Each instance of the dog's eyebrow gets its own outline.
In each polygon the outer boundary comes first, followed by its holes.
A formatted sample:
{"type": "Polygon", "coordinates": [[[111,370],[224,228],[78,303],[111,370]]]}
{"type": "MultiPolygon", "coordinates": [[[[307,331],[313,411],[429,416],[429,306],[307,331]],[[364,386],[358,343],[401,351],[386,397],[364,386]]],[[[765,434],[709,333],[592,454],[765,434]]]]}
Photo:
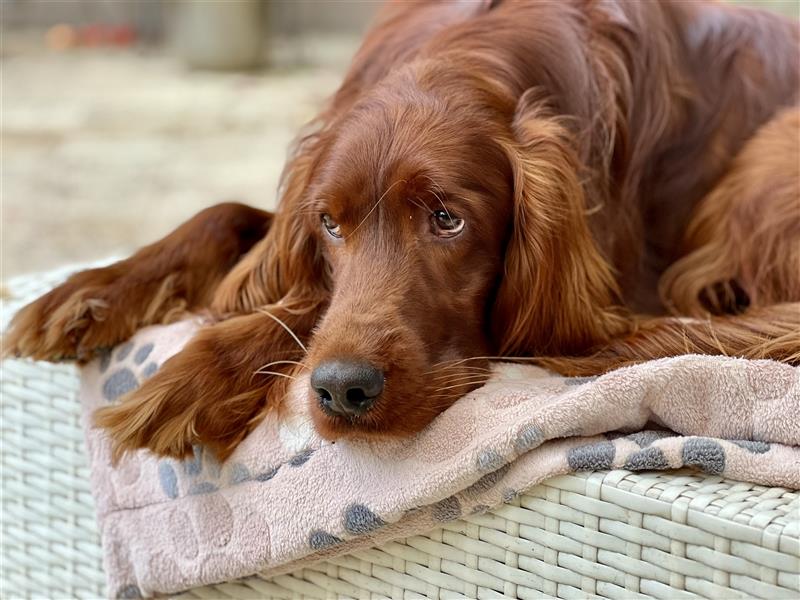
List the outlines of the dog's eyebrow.
{"type": "Polygon", "coordinates": [[[423,177],[428,180],[431,184],[431,192],[438,202],[442,207],[449,218],[450,218],[450,214],[444,202],[446,195],[443,187],[430,176],[426,174],[420,174],[420,177],[423,177]]]}
{"type": "Polygon", "coordinates": [[[449,211],[444,201],[449,197],[444,190],[443,186],[432,177],[426,173],[419,172],[408,178],[408,183],[412,184],[411,189],[405,196],[406,200],[430,212],[436,209],[428,205],[424,197],[425,193],[433,196],[449,216],[449,211]],[[412,185],[419,180],[426,180],[425,184],[421,182],[415,187],[412,185]]]}
{"type": "Polygon", "coordinates": [[[333,195],[320,191],[319,189],[311,188],[299,204],[299,212],[302,214],[314,214],[324,212],[327,210],[328,206],[334,199],[333,195]]]}

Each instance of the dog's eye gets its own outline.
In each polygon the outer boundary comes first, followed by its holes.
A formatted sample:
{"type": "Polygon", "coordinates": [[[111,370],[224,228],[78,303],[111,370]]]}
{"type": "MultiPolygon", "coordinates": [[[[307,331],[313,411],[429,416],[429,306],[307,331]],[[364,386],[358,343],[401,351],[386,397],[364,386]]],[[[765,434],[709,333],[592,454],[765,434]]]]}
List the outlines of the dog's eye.
{"type": "Polygon", "coordinates": [[[435,210],[431,216],[431,222],[433,233],[440,237],[447,238],[453,237],[461,233],[464,227],[465,223],[464,219],[459,218],[452,214],[444,210],[435,210]]]}
{"type": "Polygon", "coordinates": [[[340,225],[333,220],[328,214],[323,214],[321,218],[323,225],[327,231],[332,237],[337,238],[341,238],[341,229],[340,225]]]}

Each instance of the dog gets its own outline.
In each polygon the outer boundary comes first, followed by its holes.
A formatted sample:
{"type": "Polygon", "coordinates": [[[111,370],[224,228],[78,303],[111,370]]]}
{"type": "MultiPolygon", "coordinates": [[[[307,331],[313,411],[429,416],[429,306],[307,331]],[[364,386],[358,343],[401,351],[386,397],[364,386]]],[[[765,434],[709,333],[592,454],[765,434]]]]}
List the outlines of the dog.
{"type": "Polygon", "coordinates": [[[341,87],[298,142],[284,172],[276,214],[229,202],[204,210],[167,237],[114,265],[79,273],[17,314],[6,337],[5,353],[38,359],[83,361],[131,336],[139,328],[202,311],[210,322],[155,375],[117,405],[99,410],[94,419],[112,436],[116,455],[142,447],[164,456],[184,457],[199,442],[225,459],[269,409],[279,408],[288,383],[300,375],[308,378],[307,401],[316,431],[325,438],[409,435],[419,431],[456,400],[488,379],[490,358],[530,359],[566,375],[596,374],[635,362],[687,353],[713,353],[800,363],[800,83],[799,24],[769,13],[710,2],[595,0],[502,2],[391,3],[385,7],[357,53],[341,87]]]}

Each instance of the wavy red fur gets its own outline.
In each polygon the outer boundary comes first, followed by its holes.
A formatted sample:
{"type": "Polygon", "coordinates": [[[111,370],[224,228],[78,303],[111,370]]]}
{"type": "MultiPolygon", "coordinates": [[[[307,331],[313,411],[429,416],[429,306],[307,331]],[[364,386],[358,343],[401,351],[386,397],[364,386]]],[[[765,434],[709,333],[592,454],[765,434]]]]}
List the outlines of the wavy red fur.
{"type": "Polygon", "coordinates": [[[160,454],[182,456],[198,441],[226,457],[283,393],[287,378],[331,359],[353,357],[373,364],[385,373],[384,391],[371,410],[358,420],[343,420],[320,409],[309,389],[309,409],[322,436],[401,435],[418,431],[457,398],[486,379],[489,356],[534,358],[563,374],[593,374],[648,359],[694,352],[800,362],[800,140],[798,25],[771,14],[709,2],[572,0],[561,2],[446,2],[389,4],[367,36],[339,90],[297,144],[284,176],[279,210],[274,216],[234,204],[206,210],[167,238],[112,267],[84,272],[17,314],[4,345],[7,352],[39,358],[89,357],[97,348],[119,342],[144,325],[169,320],[185,310],[206,309],[218,319],[122,404],[101,410],[96,421],[110,431],[119,453],[144,446],[160,454]],[[430,215],[441,208],[465,221],[463,232],[449,240],[437,236],[430,215]],[[320,222],[324,213],[341,228],[342,238],[329,236],[320,222]],[[265,364],[275,373],[253,376],[265,364]]]}

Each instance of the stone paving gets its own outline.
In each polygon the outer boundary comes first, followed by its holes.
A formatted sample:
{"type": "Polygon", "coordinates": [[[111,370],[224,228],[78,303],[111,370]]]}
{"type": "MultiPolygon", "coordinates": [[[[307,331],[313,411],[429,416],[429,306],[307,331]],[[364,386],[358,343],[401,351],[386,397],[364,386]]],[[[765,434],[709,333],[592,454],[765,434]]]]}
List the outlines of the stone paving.
{"type": "Polygon", "coordinates": [[[255,73],[231,73],[188,71],[165,50],[85,50],[66,53],[51,53],[29,44],[16,52],[3,48],[2,67],[2,256],[3,278],[128,252],[162,236],[205,206],[232,198],[266,208],[274,207],[277,183],[291,140],[337,85],[357,40],[317,44],[326,51],[324,65],[300,68],[281,66],[255,73]]]}

